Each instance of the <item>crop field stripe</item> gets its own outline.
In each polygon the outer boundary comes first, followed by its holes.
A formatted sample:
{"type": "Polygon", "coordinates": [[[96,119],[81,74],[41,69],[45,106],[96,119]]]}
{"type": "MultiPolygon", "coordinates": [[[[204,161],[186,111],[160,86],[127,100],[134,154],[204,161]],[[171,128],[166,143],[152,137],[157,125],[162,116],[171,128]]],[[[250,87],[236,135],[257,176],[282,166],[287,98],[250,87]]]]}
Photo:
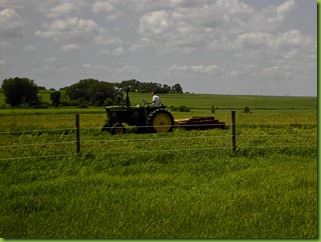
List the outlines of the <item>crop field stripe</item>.
{"type": "MultiPolygon", "coordinates": [[[[175,140],[194,139],[198,139],[219,138],[228,138],[232,136],[230,135],[226,135],[222,136],[191,136],[187,137],[167,138],[157,138],[135,139],[129,139],[107,140],[106,139],[100,140],[85,140],[81,142],[83,143],[108,142],[122,142],[149,141],[154,141],[175,140]]],[[[77,142],[75,141],[68,141],[64,142],[57,142],[43,143],[45,142],[35,143],[22,144],[14,145],[1,145],[0,148],[14,147],[29,146],[37,146],[50,145],[71,144],[77,142]]],[[[237,137],[286,137],[290,136],[309,137],[317,137],[317,134],[292,134],[270,135],[245,135],[239,134],[241,135],[237,135],[237,137]]]]}
{"type": "MultiPolygon", "coordinates": [[[[25,133],[30,133],[56,131],[73,131],[76,129],[74,128],[60,128],[58,129],[45,129],[37,130],[39,129],[26,130],[6,131],[0,131],[0,134],[6,134],[25,133]]],[[[287,125],[313,125],[317,126],[317,123],[249,123],[237,122],[236,125],[237,127],[247,125],[253,125],[260,126],[260,125],[264,126],[287,125]]],[[[101,126],[99,127],[91,127],[81,128],[81,131],[86,130],[100,130],[101,126]]],[[[175,128],[184,127],[194,127],[197,125],[172,125],[171,127],[175,128]]],[[[208,126],[206,127],[213,126],[221,126],[218,124],[198,124],[197,127],[208,126]]],[[[128,127],[147,128],[151,126],[149,126],[130,126],[128,127]]],[[[226,125],[231,125],[231,123],[227,123],[226,125]]],[[[163,127],[161,126],[153,126],[156,127],[163,127]]]]}
{"type": "Polygon", "coordinates": [[[317,123],[246,123],[238,122],[237,125],[272,125],[270,126],[275,125],[317,125],[317,123]]]}
{"type": "Polygon", "coordinates": [[[60,129],[52,129],[36,130],[29,130],[7,131],[1,131],[0,134],[8,134],[23,133],[31,133],[42,132],[57,131],[67,131],[74,130],[74,128],[62,128],[60,129]]]}
{"type": "Polygon", "coordinates": [[[45,142],[39,143],[23,144],[16,145],[12,145],[0,146],[0,148],[14,147],[29,146],[37,146],[50,145],[54,145],[67,144],[74,143],[77,141],[69,141],[65,142],[59,142],[43,143],[45,142]]]}
{"type": "MultiPolygon", "coordinates": [[[[272,126],[277,125],[315,125],[316,127],[317,123],[248,123],[238,122],[237,121],[236,126],[243,125],[265,125],[263,126],[270,125],[272,126]]],[[[171,125],[172,128],[189,127],[195,127],[196,125],[171,125]]],[[[207,126],[205,127],[214,126],[222,126],[219,124],[197,124],[197,128],[198,127],[207,126]]],[[[83,128],[80,130],[87,129],[85,130],[101,129],[101,127],[85,127],[87,128],[83,128]]],[[[146,128],[151,127],[149,126],[130,126],[128,127],[146,128]]],[[[225,121],[226,125],[231,125],[231,123],[225,121]]],[[[161,125],[157,126],[153,126],[156,127],[164,127],[161,125]]],[[[63,128],[62,130],[64,130],[63,128]]]]}
{"type": "Polygon", "coordinates": [[[317,134],[289,134],[273,135],[251,135],[253,134],[249,135],[244,135],[240,134],[236,136],[239,137],[276,137],[291,136],[297,136],[308,137],[317,136],[317,134]]]}
{"type": "Polygon", "coordinates": [[[17,160],[24,160],[31,159],[48,158],[53,158],[64,157],[73,156],[77,156],[77,154],[73,154],[72,153],[68,154],[60,154],[54,155],[40,156],[36,156],[22,157],[8,158],[0,159],[0,161],[4,161],[17,160]]]}
{"type": "MultiPolygon", "coordinates": [[[[109,151],[102,153],[89,153],[92,154],[114,154],[112,153],[118,154],[137,153],[144,153],[163,152],[179,152],[192,151],[211,150],[230,149],[231,149],[231,146],[227,146],[225,147],[221,146],[219,147],[203,148],[197,147],[199,148],[181,149],[165,149],[167,150],[161,149],[150,150],[132,151],[134,150],[123,152],[118,152],[120,151],[114,152],[107,152],[109,151]]],[[[254,149],[271,148],[298,148],[317,147],[317,145],[301,145],[299,146],[247,146],[239,147],[237,148],[243,149],[250,148],[254,149]]]]}
{"type": "MultiPolygon", "coordinates": [[[[155,153],[160,152],[164,153],[169,152],[179,152],[200,151],[221,150],[231,149],[231,146],[224,147],[222,146],[220,147],[203,148],[199,147],[187,149],[169,149],[163,150],[165,149],[146,150],[132,151],[134,150],[124,152],[114,151],[107,152],[101,153],[80,153],[80,155],[84,155],[88,154],[95,155],[101,155],[118,154],[118,155],[122,154],[126,154],[133,153],[131,154],[148,153],[155,153]]],[[[297,146],[299,145],[295,146],[242,146],[237,148],[238,150],[243,149],[274,149],[295,148],[317,148],[317,145],[303,145],[297,146]]],[[[75,156],[79,156],[79,154],[71,153],[67,154],[62,154],[43,156],[21,157],[0,159],[0,161],[19,160],[33,159],[46,158],[55,158],[62,157],[75,156]]]]}
{"type": "Polygon", "coordinates": [[[296,146],[239,146],[238,149],[249,149],[247,148],[254,149],[271,148],[306,148],[310,147],[311,149],[313,147],[317,148],[317,145],[298,145],[296,146]]]}
{"type": "Polygon", "coordinates": [[[105,140],[87,140],[81,142],[119,142],[136,141],[149,141],[166,140],[175,140],[192,139],[198,139],[215,138],[230,137],[230,135],[226,135],[224,136],[193,136],[187,137],[169,138],[155,138],[137,139],[125,139],[109,140],[103,139],[105,140]]]}

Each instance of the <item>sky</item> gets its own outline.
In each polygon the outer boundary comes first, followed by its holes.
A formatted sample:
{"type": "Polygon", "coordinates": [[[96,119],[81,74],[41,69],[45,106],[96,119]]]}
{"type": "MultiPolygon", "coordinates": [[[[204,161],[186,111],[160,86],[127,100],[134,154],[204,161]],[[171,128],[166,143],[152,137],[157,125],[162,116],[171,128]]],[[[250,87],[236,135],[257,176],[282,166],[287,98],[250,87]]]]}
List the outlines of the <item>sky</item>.
{"type": "Polygon", "coordinates": [[[155,82],[172,86],[179,82],[184,92],[214,94],[317,96],[317,4],[315,0],[135,0],[0,0],[0,81],[12,77],[26,77],[34,80],[37,85],[57,89],[74,84],[83,79],[92,78],[102,81],[113,82],[120,82],[124,80],[135,79],[141,82],[155,82]]]}

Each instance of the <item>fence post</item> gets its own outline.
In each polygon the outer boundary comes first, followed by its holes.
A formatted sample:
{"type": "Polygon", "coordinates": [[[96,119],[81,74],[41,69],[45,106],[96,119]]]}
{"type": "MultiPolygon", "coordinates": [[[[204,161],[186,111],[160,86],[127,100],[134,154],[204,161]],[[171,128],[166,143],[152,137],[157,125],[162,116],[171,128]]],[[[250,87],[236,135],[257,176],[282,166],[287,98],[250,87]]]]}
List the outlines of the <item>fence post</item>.
{"type": "Polygon", "coordinates": [[[235,125],[236,127],[235,116],[235,111],[231,111],[231,124],[232,140],[232,151],[235,152],[236,150],[236,129],[235,125]]]}
{"type": "Polygon", "coordinates": [[[76,153],[79,154],[80,152],[80,127],[79,114],[76,114],[75,117],[75,128],[76,144],[76,153]]]}
{"type": "Polygon", "coordinates": [[[215,108],[212,104],[211,111],[213,113],[215,113],[215,108]]]}

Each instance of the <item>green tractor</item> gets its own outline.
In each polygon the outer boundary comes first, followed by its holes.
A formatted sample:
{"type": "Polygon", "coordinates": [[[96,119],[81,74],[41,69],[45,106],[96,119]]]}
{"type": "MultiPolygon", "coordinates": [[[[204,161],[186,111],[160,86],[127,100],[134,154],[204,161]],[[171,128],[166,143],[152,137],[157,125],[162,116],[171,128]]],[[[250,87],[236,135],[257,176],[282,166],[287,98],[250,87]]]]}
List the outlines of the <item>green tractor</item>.
{"type": "Polygon", "coordinates": [[[108,131],[112,134],[121,134],[126,133],[127,127],[135,127],[137,133],[153,133],[168,132],[172,131],[174,123],[174,119],[171,113],[167,109],[166,111],[166,106],[153,106],[149,103],[145,101],[143,105],[129,106],[129,89],[128,87],[126,98],[126,105],[116,106],[107,106],[105,109],[107,113],[107,118],[105,124],[102,128],[102,131],[108,131]]]}

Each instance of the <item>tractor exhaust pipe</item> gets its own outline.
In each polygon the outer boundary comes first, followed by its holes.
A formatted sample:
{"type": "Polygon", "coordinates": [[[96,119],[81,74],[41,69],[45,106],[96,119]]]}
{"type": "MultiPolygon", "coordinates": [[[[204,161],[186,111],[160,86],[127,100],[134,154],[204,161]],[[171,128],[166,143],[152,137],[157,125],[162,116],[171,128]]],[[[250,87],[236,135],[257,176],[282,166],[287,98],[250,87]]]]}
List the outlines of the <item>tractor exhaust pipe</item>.
{"type": "Polygon", "coordinates": [[[129,107],[129,91],[130,87],[128,87],[126,93],[127,91],[126,98],[126,106],[129,107]]]}

